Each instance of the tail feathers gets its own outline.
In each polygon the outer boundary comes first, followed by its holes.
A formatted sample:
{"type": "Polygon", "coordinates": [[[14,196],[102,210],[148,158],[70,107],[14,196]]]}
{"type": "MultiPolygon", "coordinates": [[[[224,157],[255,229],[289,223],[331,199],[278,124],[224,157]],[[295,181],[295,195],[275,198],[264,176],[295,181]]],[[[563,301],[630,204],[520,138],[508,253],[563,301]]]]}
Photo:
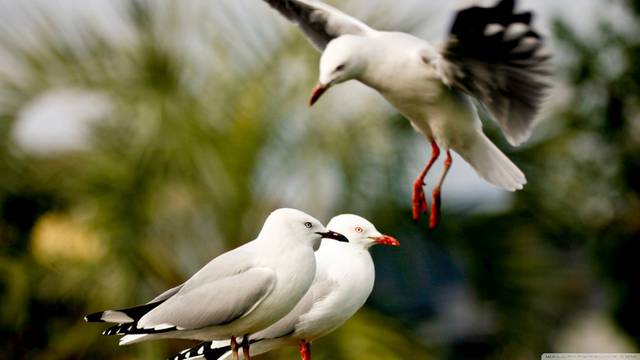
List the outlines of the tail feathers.
{"type": "Polygon", "coordinates": [[[484,134],[481,133],[474,145],[468,148],[458,152],[476,171],[481,178],[494,185],[509,191],[521,190],[527,182],[526,177],[519,168],[490,141],[484,134]]]}
{"type": "Polygon", "coordinates": [[[204,342],[191,348],[186,349],[175,355],[168,358],[167,360],[186,360],[195,359],[216,360],[225,358],[231,351],[231,348],[228,341],[222,342],[218,341],[210,342],[204,342]]]}
{"type": "Polygon", "coordinates": [[[93,313],[84,317],[85,321],[90,322],[99,322],[122,323],[130,323],[138,320],[147,313],[163,302],[161,301],[145,304],[129,308],[117,310],[109,310],[93,313]]]}

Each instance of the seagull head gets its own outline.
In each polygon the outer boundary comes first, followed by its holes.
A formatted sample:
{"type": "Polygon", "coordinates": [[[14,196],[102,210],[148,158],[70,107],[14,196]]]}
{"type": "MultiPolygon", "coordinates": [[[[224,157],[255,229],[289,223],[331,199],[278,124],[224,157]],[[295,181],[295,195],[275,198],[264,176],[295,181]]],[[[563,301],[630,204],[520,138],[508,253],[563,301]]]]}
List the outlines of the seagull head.
{"type": "Polygon", "coordinates": [[[363,48],[360,46],[358,37],[349,35],[344,35],[330,42],[327,46],[322,54],[320,61],[320,70],[318,83],[313,90],[311,96],[309,103],[311,107],[331,86],[353,79],[360,77],[364,72],[366,68],[366,58],[359,50],[363,48]]]}
{"type": "Polygon", "coordinates": [[[328,230],[320,221],[310,215],[299,210],[287,208],[283,208],[274,211],[270,214],[266,221],[260,236],[265,235],[269,238],[273,237],[285,240],[290,239],[291,241],[309,243],[317,251],[323,238],[335,240],[348,243],[348,239],[340,233],[328,230]]]}
{"type": "Polygon", "coordinates": [[[380,233],[371,222],[357,215],[345,214],[344,214],[333,217],[327,226],[327,228],[345,235],[349,240],[350,243],[355,244],[367,249],[376,244],[394,246],[398,246],[401,244],[398,240],[391,236],[380,233]]]}

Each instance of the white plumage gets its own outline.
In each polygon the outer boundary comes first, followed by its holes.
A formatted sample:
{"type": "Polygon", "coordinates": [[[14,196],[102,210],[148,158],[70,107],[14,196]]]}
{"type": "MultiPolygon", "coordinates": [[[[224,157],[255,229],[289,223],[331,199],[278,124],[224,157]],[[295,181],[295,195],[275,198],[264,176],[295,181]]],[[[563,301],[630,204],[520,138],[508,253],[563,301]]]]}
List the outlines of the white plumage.
{"type": "Polygon", "coordinates": [[[471,7],[457,12],[446,43],[440,48],[412,35],[399,32],[378,31],[328,5],[312,0],[264,0],[283,15],[300,26],[314,46],[321,51],[319,80],[310,100],[312,106],[328,88],[351,79],[355,79],[377,90],[405,116],[409,119],[415,129],[426,137],[432,144],[432,159],[415,181],[412,198],[414,219],[418,219],[421,212],[428,213],[427,201],[424,195],[424,178],[439,155],[441,147],[446,153],[445,168],[433,191],[430,226],[435,228],[440,216],[440,196],[441,186],[451,164],[450,148],[460,154],[476,171],[481,178],[494,185],[510,191],[521,190],[526,183],[525,175],[484,135],[476,108],[471,102],[472,97],[480,102],[487,112],[500,126],[507,140],[513,145],[518,145],[528,139],[532,132],[534,121],[547,90],[546,78],[549,74],[546,68],[550,55],[544,49],[543,38],[531,27],[532,13],[514,13],[515,0],[501,0],[493,7],[471,7]]]}
{"type": "MultiPolygon", "coordinates": [[[[349,239],[349,243],[341,243],[324,241],[316,254],[317,267],[315,279],[308,291],[290,313],[269,327],[251,335],[251,356],[261,354],[285,346],[300,345],[303,358],[310,355],[310,342],[319,338],[335,330],[357,312],[365,303],[373,288],[375,276],[375,269],[368,248],[376,244],[383,244],[397,246],[400,242],[389,236],[383,235],[367,220],[355,215],[338,215],[330,221],[327,228],[345,235],[349,239]]],[[[213,341],[204,343],[175,355],[171,360],[204,359],[229,360],[232,355],[227,341],[213,341]]]]}
{"type": "Polygon", "coordinates": [[[314,279],[316,266],[314,250],[318,248],[322,237],[344,241],[348,241],[344,236],[327,230],[318,220],[300,211],[292,209],[280,209],[273,212],[267,219],[260,233],[256,239],[215,258],[184,283],[165,292],[146,304],[126,309],[100,312],[86,316],[86,321],[115,322],[121,323],[104,331],[103,335],[125,335],[120,341],[121,345],[159,338],[180,338],[202,340],[235,338],[261,330],[283,317],[292,309],[306,292],[314,279]]]}

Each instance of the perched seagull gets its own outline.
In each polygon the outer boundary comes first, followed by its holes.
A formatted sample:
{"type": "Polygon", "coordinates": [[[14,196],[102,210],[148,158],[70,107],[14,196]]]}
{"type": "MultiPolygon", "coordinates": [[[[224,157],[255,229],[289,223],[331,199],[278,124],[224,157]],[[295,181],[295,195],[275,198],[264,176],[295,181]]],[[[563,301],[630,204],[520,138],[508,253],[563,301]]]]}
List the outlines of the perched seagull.
{"type": "Polygon", "coordinates": [[[413,218],[418,221],[421,212],[428,213],[428,207],[423,187],[425,177],[443,148],[446,153],[443,172],[433,191],[433,200],[430,218],[430,228],[434,228],[440,220],[440,189],[452,162],[450,150],[454,150],[472,166],[480,177],[492,184],[510,191],[521,190],[526,182],[524,174],[485,136],[472,97],[480,102],[501,128],[509,143],[515,146],[527,140],[532,132],[534,120],[549,87],[545,80],[549,75],[547,65],[551,55],[544,49],[542,37],[531,27],[532,12],[514,13],[515,0],[501,0],[493,7],[470,7],[457,12],[446,43],[440,48],[407,33],[374,30],[362,22],[326,4],[312,0],[264,0],[284,16],[297,24],[317,49],[321,51],[319,81],[312,93],[310,105],[314,104],[328,88],[353,78],[377,90],[409,120],[415,129],[429,140],[432,148],[431,159],[414,182],[412,198],[413,218]]]}
{"type": "MultiPolygon", "coordinates": [[[[237,359],[238,344],[234,338],[257,332],[272,324],[289,313],[307,291],[314,279],[316,268],[315,251],[319,248],[322,237],[347,242],[347,237],[332,231],[328,231],[318,220],[303,212],[292,209],[279,209],[270,214],[256,239],[213,259],[186,282],[163,293],[146,304],[122,310],[109,310],[87,315],[84,319],[89,322],[113,322],[119,324],[104,331],[102,335],[125,335],[120,341],[120,346],[147,340],[165,338],[178,338],[202,340],[229,339],[232,351],[237,359]]],[[[249,358],[249,341],[243,341],[242,346],[245,358],[249,358]]]]}
{"type": "MultiPolygon", "coordinates": [[[[292,311],[280,320],[264,330],[249,336],[252,356],[264,353],[285,346],[298,345],[302,360],[311,360],[310,342],[335,330],[361,308],[372,291],[375,275],[374,265],[368,249],[375,244],[398,246],[399,242],[391,236],[383,235],[367,220],[359,216],[346,214],[334,217],[327,226],[327,228],[345,235],[350,243],[339,243],[323,241],[321,247],[316,253],[317,266],[315,279],[308,291],[292,311]]],[[[185,350],[168,360],[206,359],[227,360],[231,357],[229,341],[210,341],[185,350]]]]}

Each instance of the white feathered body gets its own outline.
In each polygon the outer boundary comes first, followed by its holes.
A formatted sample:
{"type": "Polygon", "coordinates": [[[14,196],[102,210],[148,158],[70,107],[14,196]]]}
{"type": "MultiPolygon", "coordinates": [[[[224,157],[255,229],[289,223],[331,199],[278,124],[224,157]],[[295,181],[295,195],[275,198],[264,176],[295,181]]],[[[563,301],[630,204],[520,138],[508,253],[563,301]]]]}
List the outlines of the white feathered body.
{"type": "Polygon", "coordinates": [[[310,310],[299,317],[295,327],[295,331],[292,336],[297,339],[303,339],[311,341],[326,335],[336,329],[349,319],[363,306],[373,289],[375,278],[375,271],[373,261],[367,249],[360,246],[348,243],[335,243],[325,242],[317,253],[316,260],[321,273],[317,272],[315,281],[321,286],[316,287],[312,286],[310,290],[313,291],[314,304],[310,310]],[[332,290],[327,295],[327,290],[320,289],[323,283],[332,290]]]}
{"type": "MultiPolygon", "coordinates": [[[[443,150],[452,149],[464,158],[482,178],[495,185],[511,191],[521,189],[526,182],[525,175],[482,133],[482,125],[475,107],[467,95],[444,84],[442,71],[443,61],[440,50],[429,43],[412,35],[398,32],[378,32],[372,37],[349,36],[356,45],[366,50],[362,53],[369,59],[377,59],[369,62],[363,74],[358,80],[380,92],[393,106],[409,120],[414,128],[425,136],[429,141],[434,140],[443,150]]],[[[340,41],[339,46],[344,46],[345,41],[340,41]]]]}
{"type": "Polygon", "coordinates": [[[195,337],[185,337],[199,340],[228,339],[230,334],[253,333],[272,324],[284,316],[295,306],[298,301],[306,292],[313,281],[316,268],[315,256],[312,248],[301,245],[295,246],[288,246],[286,257],[278,257],[277,254],[282,253],[285,249],[270,248],[266,251],[262,247],[255,255],[256,266],[272,266],[276,274],[277,279],[273,288],[269,295],[261,302],[245,317],[239,319],[230,324],[219,327],[213,327],[207,331],[199,331],[195,337]],[[273,259],[280,259],[277,265],[268,263],[273,259]],[[289,269],[297,269],[292,271],[289,269]]]}
{"type": "MultiPolygon", "coordinates": [[[[373,288],[375,279],[375,271],[373,261],[367,249],[359,245],[348,243],[339,243],[325,240],[316,254],[316,276],[309,290],[289,314],[268,328],[252,335],[251,355],[256,355],[289,345],[296,345],[300,340],[312,341],[333,332],[356,313],[365,303],[373,288]]],[[[229,345],[227,341],[218,341],[213,343],[212,348],[229,345]]],[[[232,359],[230,352],[219,359],[232,359]]]]}
{"type": "MultiPolygon", "coordinates": [[[[203,341],[215,339],[228,339],[232,336],[256,332],[272,324],[286,315],[306,292],[313,281],[316,267],[315,256],[313,248],[294,241],[271,244],[267,246],[261,246],[259,238],[238,248],[235,252],[222,255],[200,270],[200,273],[207,272],[210,266],[219,267],[219,262],[228,262],[236,265],[243,259],[251,259],[251,263],[247,267],[274,272],[275,279],[273,287],[265,297],[245,316],[226,324],[191,330],[174,331],[166,333],[142,335],[127,335],[121,339],[121,345],[154,339],[169,338],[178,338],[199,340],[203,341]],[[277,255],[285,251],[289,255],[285,257],[277,255]]],[[[145,324],[146,317],[142,317],[141,324],[150,326],[157,325],[152,323],[145,324]]],[[[227,295],[232,299],[234,294],[231,292],[227,295]]],[[[208,304],[213,307],[219,304],[208,304]]],[[[243,283],[237,286],[242,287],[243,283]]]]}

